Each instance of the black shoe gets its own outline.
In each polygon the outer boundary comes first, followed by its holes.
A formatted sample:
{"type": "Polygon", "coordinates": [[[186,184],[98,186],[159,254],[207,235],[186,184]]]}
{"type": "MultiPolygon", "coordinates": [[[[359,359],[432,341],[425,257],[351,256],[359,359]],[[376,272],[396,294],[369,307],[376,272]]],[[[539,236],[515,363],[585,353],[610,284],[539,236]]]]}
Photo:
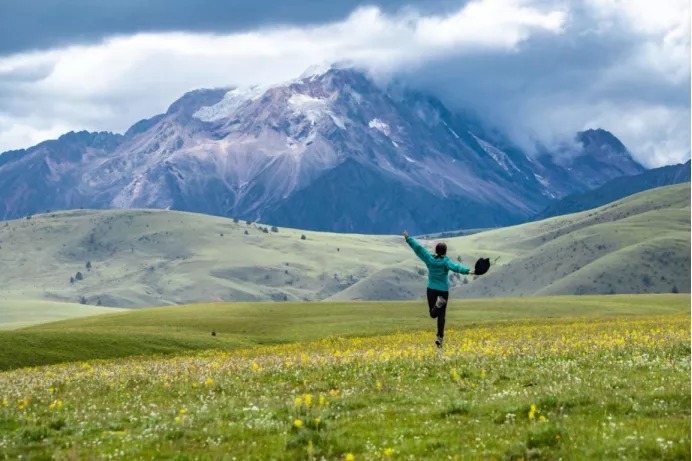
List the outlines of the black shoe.
{"type": "Polygon", "coordinates": [[[435,341],[435,343],[438,348],[442,348],[443,346],[443,337],[438,335],[435,341]]]}

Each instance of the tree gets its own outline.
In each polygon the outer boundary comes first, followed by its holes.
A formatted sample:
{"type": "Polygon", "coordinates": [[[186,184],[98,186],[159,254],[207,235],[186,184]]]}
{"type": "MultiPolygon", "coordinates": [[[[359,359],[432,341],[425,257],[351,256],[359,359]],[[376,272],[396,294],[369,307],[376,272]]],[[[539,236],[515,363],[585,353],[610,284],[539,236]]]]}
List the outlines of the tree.
{"type": "Polygon", "coordinates": [[[675,294],[679,293],[679,291],[676,285],[674,285],[671,292],[675,294]]]}
{"type": "Polygon", "coordinates": [[[87,270],[91,270],[92,266],[91,262],[89,261],[87,261],[85,266],[87,270]]]}
{"type": "Polygon", "coordinates": [[[249,233],[246,229],[244,232],[245,235],[249,235],[249,233]]]}
{"type": "Polygon", "coordinates": [[[248,220],[246,221],[246,225],[248,225],[248,226],[252,224],[252,221],[248,220]]]}
{"type": "Polygon", "coordinates": [[[81,272],[77,272],[75,276],[75,278],[78,282],[79,281],[83,280],[83,274],[81,272]]]}
{"type": "Polygon", "coordinates": [[[80,296],[79,300],[80,304],[87,304],[87,300],[86,297],[82,296],[80,296]]]}
{"type": "Polygon", "coordinates": [[[262,227],[264,228],[261,228],[263,233],[269,233],[269,229],[266,227],[262,227]]]}
{"type": "Polygon", "coordinates": [[[277,227],[275,226],[274,225],[271,229],[271,231],[277,233],[279,231],[277,227]]]}
{"type": "Polygon", "coordinates": [[[306,240],[306,238],[305,234],[302,234],[301,236],[301,240],[306,240]]]}
{"type": "Polygon", "coordinates": [[[70,284],[73,284],[75,281],[74,277],[71,276],[70,279],[70,284]]]}
{"type": "Polygon", "coordinates": [[[239,223],[239,219],[238,218],[234,218],[233,221],[236,225],[237,224],[239,223]]]}

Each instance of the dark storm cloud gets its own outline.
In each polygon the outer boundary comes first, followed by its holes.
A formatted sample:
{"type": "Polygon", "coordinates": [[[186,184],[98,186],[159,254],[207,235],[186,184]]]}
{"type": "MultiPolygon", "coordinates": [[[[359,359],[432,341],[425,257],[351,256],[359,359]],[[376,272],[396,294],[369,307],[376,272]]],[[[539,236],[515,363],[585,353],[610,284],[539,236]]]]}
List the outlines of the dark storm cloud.
{"type": "Polygon", "coordinates": [[[411,7],[424,12],[435,11],[439,13],[459,6],[464,1],[442,0],[412,0],[404,2],[395,0],[228,0],[1,0],[0,5],[0,56],[33,49],[43,49],[94,42],[113,35],[126,35],[141,32],[156,32],[177,31],[226,33],[251,30],[261,26],[276,24],[307,25],[333,21],[343,18],[359,6],[376,5],[388,13],[411,7]]]}

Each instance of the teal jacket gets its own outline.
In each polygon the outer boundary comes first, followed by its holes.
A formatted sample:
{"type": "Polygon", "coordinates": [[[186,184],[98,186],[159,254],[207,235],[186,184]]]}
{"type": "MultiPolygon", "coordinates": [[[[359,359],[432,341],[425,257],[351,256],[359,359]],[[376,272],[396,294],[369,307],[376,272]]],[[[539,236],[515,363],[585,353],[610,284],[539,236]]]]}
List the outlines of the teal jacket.
{"type": "Polygon", "coordinates": [[[428,271],[428,288],[443,291],[449,291],[448,271],[451,271],[463,274],[469,274],[470,269],[464,266],[455,263],[446,256],[442,258],[437,258],[431,254],[417,241],[413,237],[407,236],[406,241],[411,247],[417,256],[426,264],[428,271]]]}

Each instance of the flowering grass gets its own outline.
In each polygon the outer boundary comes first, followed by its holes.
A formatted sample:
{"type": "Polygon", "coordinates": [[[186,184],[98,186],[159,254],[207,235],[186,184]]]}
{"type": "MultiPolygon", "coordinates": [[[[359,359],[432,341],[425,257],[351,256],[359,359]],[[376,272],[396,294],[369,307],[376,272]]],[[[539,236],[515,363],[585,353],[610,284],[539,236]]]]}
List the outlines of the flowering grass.
{"type": "Polygon", "coordinates": [[[336,459],[340,460],[423,459],[690,459],[690,314],[589,317],[497,321],[448,331],[444,350],[434,348],[430,331],[407,331],[376,337],[327,338],[316,341],[160,356],[79,362],[0,372],[0,457],[32,459],[336,459]]]}

